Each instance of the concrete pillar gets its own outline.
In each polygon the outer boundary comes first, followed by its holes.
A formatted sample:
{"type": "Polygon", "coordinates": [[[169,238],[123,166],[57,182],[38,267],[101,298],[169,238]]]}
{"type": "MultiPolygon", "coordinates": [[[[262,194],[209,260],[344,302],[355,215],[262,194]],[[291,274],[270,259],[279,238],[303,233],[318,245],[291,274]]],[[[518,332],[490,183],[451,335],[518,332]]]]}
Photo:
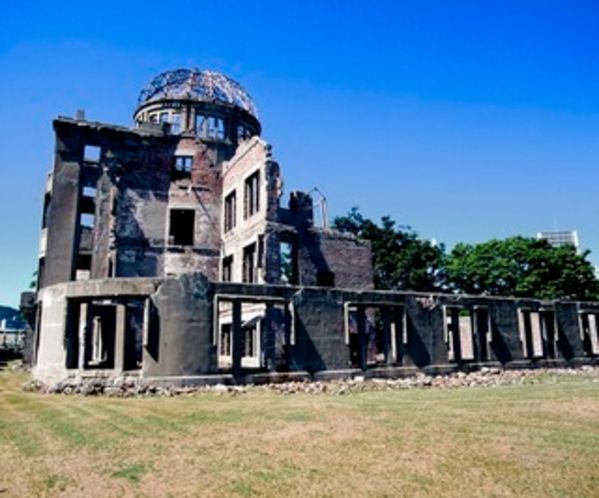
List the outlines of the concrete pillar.
{"type": "Polygon", "coordinates": [[[242,303],[238,300],[234,300],[232,303],[232,330],[231,328],[232,339],[231,351],[232,357],[232,366],[233,374],[236,375],[240,374],[242,369],[241,361],[243,352],[242,349],[243,344],[242,341],[242,303]]]}
{"type": "Polygon", "coordinates": [[[273,322],[274,306],[269,302],[265,307],[265,311],[262,329],[260,335],[260,339],[261,343],[260,348],[263,358],[264,365],[270,371],[276,370],[275,351],[275,332],[273,329],[273,322]]]}
{"type": "Polygon", "coordinates": [[[123,303],[117,303],[116,306],[115,331],[115,346],[114,367],[115,371],[122,372],[124,368],[125,341],[126,325],[126,305],[123,303]]]}
{"type": "Polygon", "coordinates": [[[395,346],[395,358],[396,364],[401,365],[403,364],[405,353],[405,341],[407,341],[407,337],[405,337],[406,332],[405,315],[405,310],[402,306],[401,308],[394,308],[392,316],[393,320],[392,324],[393,328],[392,332],[395,346]]]}
{"type": "Polygon", "coordinates": [[[383,348],[385,356],[385,361],[388,366],[396,363],[396,348],[394,343],[393,330],[393,324],[392,315],[394,310],[388,307],[381,308],[383,325],[383,348]]]}
{"type": "Polygon", "coordinates": [[[291,356],[292,338],[291,334],[292,330],[292,318],[293,320],[290,304],[286,303],[284,310],[284,338],[285,358],[285,368],[289,370],[291,363],[291,356]]]}
{"type": "Polygon", "coordinates": [[[462,361],[461,334],[460,332],[459,321],[459,308],[450,308],[451,317],[450,324],[451,338],[454,355],[454,361],[458,363],[462,361]]]}
{"type": "Polygon", "coordinates": [[[79,344],[78,367],[79,370],[85,370],[89,357],[88,348],[89,350],[89,343],[87,330],[88,308],[89,307],[88,303],[80,303],[79,330],[79,344]]]}
{"type": "Polygon", "coordinates": [[[365,308],[361,305],[357,305],[357,321],[358,335],[359,353],[358,364],[361,369],[366,369],[367,363],[367,349],[368,343],[366,333],[366,323],[365,308]]]}

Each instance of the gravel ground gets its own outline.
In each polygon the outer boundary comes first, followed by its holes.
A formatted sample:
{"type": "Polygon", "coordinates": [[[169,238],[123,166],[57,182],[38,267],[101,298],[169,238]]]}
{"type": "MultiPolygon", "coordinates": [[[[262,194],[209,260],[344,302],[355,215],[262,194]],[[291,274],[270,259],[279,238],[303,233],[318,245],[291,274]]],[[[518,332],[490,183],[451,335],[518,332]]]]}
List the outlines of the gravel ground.
{"type": "Polygon", "coordinates": [[[198,395],[204,393],[215,393],[223,395],[238,395],[249,392],[269,392],[284,395],[301,393],[316,395],[343,395],[367,391],[383,391],[413,389],[491,388],[497,386],[556,382],[562,376],[585,376],[599,383],[599,366],[584,366],[579,368],[540,368],[528,370],[506,370],[498,368],[485,368],[469,373],[459,372],[446,375],[431,376],[420,373],[411,377],[396,379],[368,379],[358,376],[352,378],[324,381],[311,381],[274,383],[255,385],[229,385],[219,384],[211,386],[167,387],[142,384],[139,379],[122,378],[112,379],[83,379],[49,387],[34,381],[25,385],[24,389],[56,394],[100,395],[124,397],[135,396],[157,396],[198,395]]]}

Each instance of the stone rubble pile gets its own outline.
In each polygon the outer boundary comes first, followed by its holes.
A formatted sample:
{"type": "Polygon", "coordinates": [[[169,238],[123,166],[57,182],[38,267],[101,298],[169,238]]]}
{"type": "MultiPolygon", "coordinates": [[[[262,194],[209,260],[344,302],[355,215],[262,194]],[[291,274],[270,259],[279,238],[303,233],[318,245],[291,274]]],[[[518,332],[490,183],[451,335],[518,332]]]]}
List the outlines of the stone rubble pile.
{"type": "Polygon", "coordinates": [[[599,366],[584,366],[579,368],[543,368],[527,370],[508,370],[484,367],[477,371],[467,373],[463,372],[433,376],[420,373],[410,377],[394,379],[368,378],[361,376],[343,379],[322,381],[301,381],[263,384],[229,385],[224,384],[193,386],[158,386],[145,384],[140,379],[128,378],[104,379],[100,378],[86,379],[71,379],[63,383],[50,387],[34,381],[26,385],[24,389],[56,394],[102,395],[118,397],[196,395],[207,393],[226,395],[237,395],[250,392],[267,392],[284,395],[294,394],[331,395],[342,395],[370,391],[384,391],[426,388],[445,389],[469,387],[474,388],[485,388],[519,384],[554,383],[562,376],[584,376],[590,378],[595,382],[599,382],[599,366]]]}

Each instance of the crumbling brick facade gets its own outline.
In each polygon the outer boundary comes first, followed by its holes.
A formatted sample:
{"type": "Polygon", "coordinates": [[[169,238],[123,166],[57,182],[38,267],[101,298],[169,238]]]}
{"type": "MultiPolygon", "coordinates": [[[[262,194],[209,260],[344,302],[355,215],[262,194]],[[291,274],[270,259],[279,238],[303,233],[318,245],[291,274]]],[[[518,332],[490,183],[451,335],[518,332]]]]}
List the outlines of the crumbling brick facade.
{"type": "Polygon", "coordinates": [[[260,136],[261,128],[253,102],[239,84],[217,73],[178,69],[160,75],[141,92],[134,128],[85,121],[83,116],[55,119],[56,148],[54,164],[46,185],[40,246],[37,297],[25,312],[36,328],[31,353],[36,378],[50,383],[88,376],[111,378],[132,375],[148,382],[181,383],[251,381],[353,374],[399,376],[423,369],[435,372],[493,364],[508,366],[596,362],[599,355],[599,309],[596,304],[383,292],[374,292],[370,244],[314,223],[314,201],[308,193],[293,191],[284,205],[282,173],[269,145],[260,136]]]}

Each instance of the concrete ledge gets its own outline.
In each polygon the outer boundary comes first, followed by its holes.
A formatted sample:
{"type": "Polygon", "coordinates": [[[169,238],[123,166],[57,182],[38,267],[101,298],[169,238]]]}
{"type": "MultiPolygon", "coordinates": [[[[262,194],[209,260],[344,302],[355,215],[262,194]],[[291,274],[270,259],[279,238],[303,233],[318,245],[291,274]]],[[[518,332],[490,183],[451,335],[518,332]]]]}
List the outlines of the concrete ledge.
{"type": "Polygon", "coordinates": [[[159,387],[180,386],[203,386],[201,385],[211,386],[219,384],[228,385],[234,385],[238,384],[237,380],[231,374],[211,374],[209,375],[190,376],[168,377],[151,377],[141,378],[140,381],[143,385],[150,385],[159,387]]]}
{"type": "Polygon", "coordinates": [[[364,376],[365,372],[357,368],[354,369],[328,370],[316,372],[311,376],[314,381],[325,381],[346,378],[351,378],[364,376]]]}
{"type": "Polygon", "coordinates": [[[419,368],[412,366],[389,366],[387,367],[379,367],[367,370],[362,374],[369,379],[392,379],[405,378],[414,376],[420,372],[419,368]]]}
{"type": "Polygon", "coordinates": [[[443,365],[432,365],[426,366],[421,369],[421,372],[427,375],[433,376],[438,375],[448,375],[460,371],[460,368],[458,364],[447,364],[443,365]]]}
{"type": "Polygon", "coordinates": [[[304,371],[296,371],[294,372],[265,372],[250,374],[236,378],[237,383],[244,384],[264,384],[273,383],[296,382],[310,381],[312,378],[308,372],[304,371]]]}

